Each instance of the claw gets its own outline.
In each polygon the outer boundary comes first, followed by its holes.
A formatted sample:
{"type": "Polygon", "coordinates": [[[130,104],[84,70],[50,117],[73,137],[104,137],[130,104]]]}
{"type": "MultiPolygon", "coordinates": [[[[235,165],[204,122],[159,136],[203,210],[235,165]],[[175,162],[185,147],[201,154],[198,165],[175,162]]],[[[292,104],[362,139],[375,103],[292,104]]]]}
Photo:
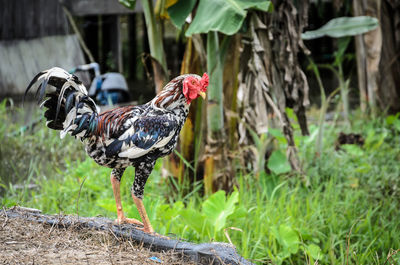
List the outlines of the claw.
{"type": "Polygon", "coordinates": [[[136,219],[132,218],[121,217],[123,218],[118,218],[113,221],[117,224],[133,224],[137,225],[144,226],[143,223],[136,219]]]}
{"type": "Polygon", "coordinates": [[[154,234],[154,231],[152,227],[151,226],[149,227],[139,227],[135,228],[149,234],[154,234]]]}
{"type": "Polygon", "coordinates": [[[125,224],[132,224],[142,226],[140,227],[136,227],[134,228],[142,231],[146,233],[153,234],[154,234],[154,231],[152,227],[151,226],[147,227],[145,227],[143,223],[136,219],[132,218],[131,218],[121,217],[123,218],[118,218],[114,220],[114,223],[118,225],[125,224]]]}

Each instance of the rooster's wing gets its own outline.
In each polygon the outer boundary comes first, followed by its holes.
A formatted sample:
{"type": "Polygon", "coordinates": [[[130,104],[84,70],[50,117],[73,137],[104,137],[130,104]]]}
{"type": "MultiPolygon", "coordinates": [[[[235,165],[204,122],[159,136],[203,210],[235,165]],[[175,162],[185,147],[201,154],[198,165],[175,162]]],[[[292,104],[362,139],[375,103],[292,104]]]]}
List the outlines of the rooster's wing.
{"type": "Polygon", "coordinates": [[[123,134],[107,146],[106,151],[106,156],[114,156],[118,154],[118,156],[132,159],[140,157],[148,153],[153,150],[164,147],[171,140],[178,130],[178,124],[172,115],[164,114],[165,115],[135,117],[131,124],[123,134]]]}

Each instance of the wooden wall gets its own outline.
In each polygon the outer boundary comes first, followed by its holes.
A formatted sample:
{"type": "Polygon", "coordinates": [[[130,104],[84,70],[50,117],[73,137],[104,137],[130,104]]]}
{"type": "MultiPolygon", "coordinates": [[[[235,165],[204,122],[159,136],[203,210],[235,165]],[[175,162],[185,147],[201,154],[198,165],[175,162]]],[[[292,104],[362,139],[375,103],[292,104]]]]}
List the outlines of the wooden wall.
{"type": "Polygon", "coordinates": [[[120,4],[118,0],[63,0],[63,2],[73,15],[77,16],[100,15],[116,15],[131,14],[135,12],[142,12],[142,7],[140,1],[136,2],[135,10],[129,9],[120,4]]]}
{"type": "Polygon", "coordinates": [[[64,35],[69,33],[69,26],[61,5],[60,5],[58,0],[0,0],[0,40],[26,39],[57,35],[64,35]]]}
{"type": "MultiPolygon", "coordinates": [[[[85,64],[84,58],[77,39],[76,35],[67,35],[63,36],[51,36],[27,40],[18,40],[0,41],[0,97],[22,95],[30,81],[38,72],[57,66],[69,70],[80,64],[85,64]]],[[[81,80],[85,83],[90,83],[86,74],[81,80]]]]}
{"type": "MultiPolygon", "coordinates": [[[[75,36],[67,35],[73,33],[65,14],[62,5],[64,4],[75,18],[85,41],[94,55],[96,61],[101,64],[101,72],[112,71],[123,72],[121,25],[121,15],[132,16],[143,10],[138,0],[135,11],[128,9],[121,5],[118,0],[0,0],[0,98],[10,95],[18,95],[22,93],[28,82],[37,72],[57,65],[68,70],[77,65],[85,63],[85,59],[75,36]]],[[[129,64],[125,63],[126,67],[124,72],[136,78],[136,66],[142,52],[148,52],[147,36],[143,35],[139,40],[129,37],[130,44],[125,43],[125,47],[134,48],[129,55],[129,64]],[[141,49],[136,49],[136,41],[140,44],[141,49]]],[[[136,24],[131,22],[130,28],[135,30],[129,33],[137,34],[136,24]]],[[[144,20],[139,30],[145,33],[144,20]]],[[[126,21],[135,22],[131,19],[123,19],[126,26],[126,21]]]]}

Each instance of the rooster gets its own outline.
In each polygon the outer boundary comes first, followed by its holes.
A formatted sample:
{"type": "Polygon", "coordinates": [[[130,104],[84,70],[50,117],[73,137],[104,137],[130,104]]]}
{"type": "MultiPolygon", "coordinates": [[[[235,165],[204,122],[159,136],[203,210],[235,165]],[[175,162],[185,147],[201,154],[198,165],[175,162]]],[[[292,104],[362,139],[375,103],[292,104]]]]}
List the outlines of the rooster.
{"type": "Polygon", "coordinates": [[[170,81],[154,99],[144,105],[119,107],[102,113],[98,113],[96,104],[88,95],[86,88],[77,77],[60,68],[55,67],[37,74],[26,88],[25,96],[34,84],[40,83],[36,91],[36,96],[41,107],[47,108],[44,115],[47,120],[46,126],[55,130],[60,130],[60,139],[69,134],[80,140],[84,145],[87,153],[97,164],[112,168],[110,179],[116,203],[117,215],[116,224],[129,223],[140,225],[139,229],[147,233],[154,233],[142,201],[143,197],[144,187],[157,159],[171,153],[176,146],[179,133],[187,117],[192,100],[200,96],[205,100],[208,83],[208,76],[205,72],[202,77],[194,74],[181,75],[170,81]],[[121,204],[120,189],[120,181],[127,166],[135,166],[135,176],[131,191],[132,197],[141,217],[142,221],[125,217],[121,204]]]}

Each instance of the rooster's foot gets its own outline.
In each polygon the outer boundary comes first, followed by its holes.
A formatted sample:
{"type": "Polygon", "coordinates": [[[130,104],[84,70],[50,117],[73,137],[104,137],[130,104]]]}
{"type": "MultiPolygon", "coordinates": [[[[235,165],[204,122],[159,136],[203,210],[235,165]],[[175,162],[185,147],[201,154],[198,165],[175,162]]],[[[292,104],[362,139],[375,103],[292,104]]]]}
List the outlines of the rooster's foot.
{"type": "Polygon", "coordinates": [[[154,234],[154,231],[152,227],[151,226],[149,227],[139,227],[135,228],[149,234],[154,234]]]}
{"type": "Polygon", "coordinates": [[[132,218],[131,218],[121,217],[123,218],[119,218],[115,219],[114,223],[119,224],[132,224],[137,225],[144,226],[143,223],[136,219],[132,218]]]}

